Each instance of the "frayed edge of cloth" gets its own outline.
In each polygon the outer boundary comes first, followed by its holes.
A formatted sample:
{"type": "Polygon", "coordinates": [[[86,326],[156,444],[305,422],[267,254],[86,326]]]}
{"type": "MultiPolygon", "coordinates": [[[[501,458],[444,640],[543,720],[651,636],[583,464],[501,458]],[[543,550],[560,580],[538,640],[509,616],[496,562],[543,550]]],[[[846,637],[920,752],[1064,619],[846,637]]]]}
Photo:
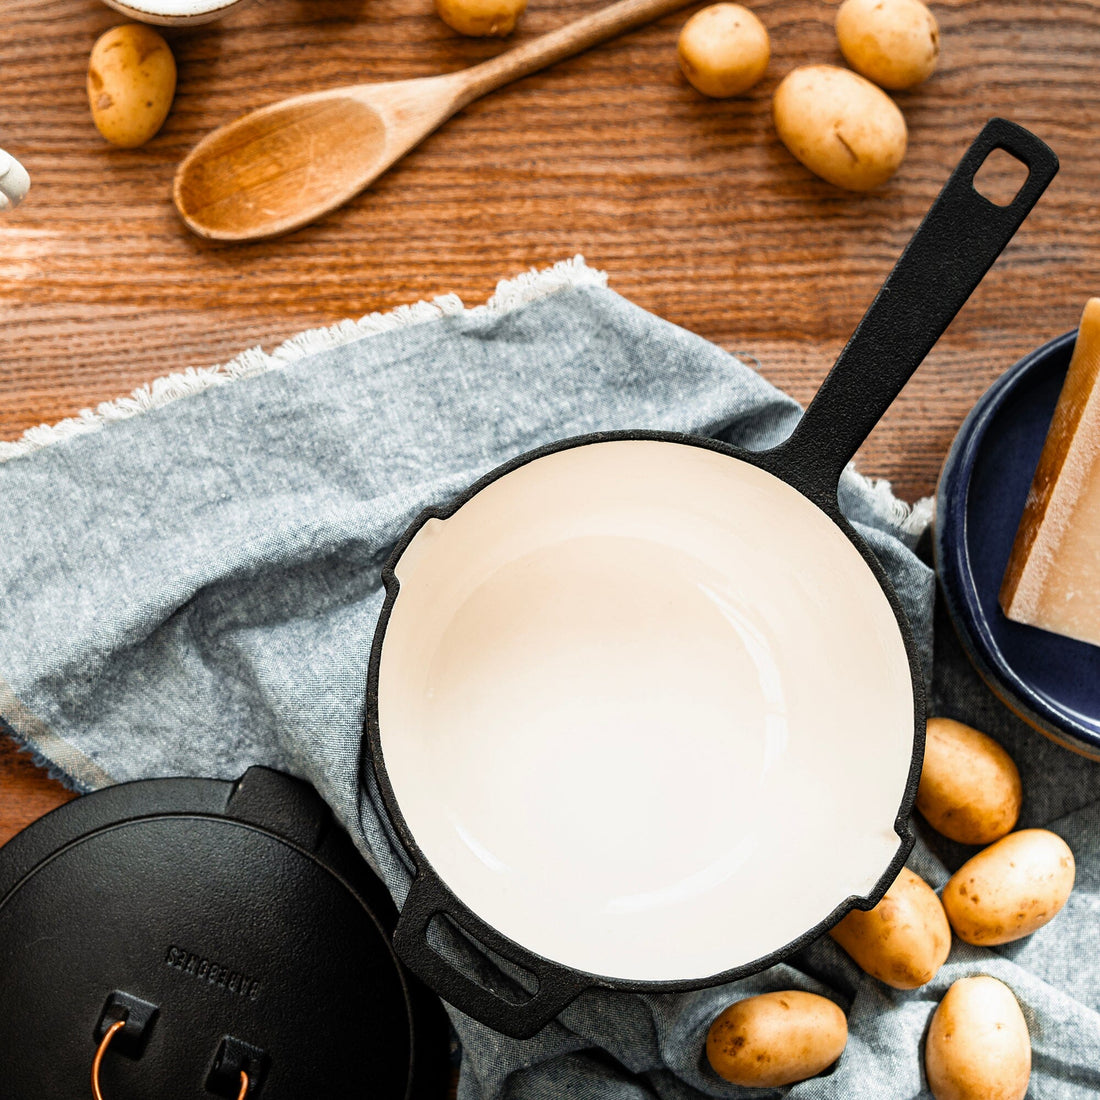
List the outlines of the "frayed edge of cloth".
{"type": "MultiPolygon", "coordinates": [[[[147,383],[126,396],[81,411],[77,416],[31,428],[15,441],[0,441],[0,464],[81,434],[101,430],[107,423],[134,417],[204,391],[284,367],[321,352],[384,333],[453,316],[479,317],[505,314],[564,289],[588,286],[607,287],[607,273],[588,267],[582,254],[543,269],[533,268],[517,276],[500,281],[488,302],[468,309],[455,293],[398,307],[386,313],[374,312],[355,321],[348,319],[326,328],[307,330],[285,341],[269,353],[257,346],[246,350],[228,363],[171,374],[147,383]]],[[[877,514],[900,533],[916,540],[934,519],[934,499],[924,498],[911,505],[895,497],[888,480],[867,478],[850,465],[844,472],[871,500],[877,514]]],[[[759,369],[759,360],[743,354],[738,357],[759,369]]]]}
{"type": "Polygon", "coordinates": [[[894,495],[891,482],[886,479],[873,479],[861,473],[850,463],[843,473],[870,501],[876,515],[889,524],[901,535],[907,536],[914,544],[935,519],[935,500],[931,496],[922,498],[911,505],[894,495]]]}
{"type": "Polygon", "coordinates": [[[305,331],[291,338],[268,353],[259,347],[251,347],[226,364],[203,368],[191,368],[146,383],[127,396],[86,409],[55,424],[29,428],[17,441],[0,442],[0,464],[79,435],[100,430],[109,423],[134,417],[204,391],[281,368],[318,353],[376,335],[461,314],[473,317],[506,313],[564,289],[587,286],[606,287],[607,274],[587,266],[582,255],[541,270],[534,269],[498,283],[494,295],[483,305],[467,309],[457,295],[449,294],[403,306],[386,313],[372,313],[355,321],[348,319],[330,327],[305,331]]]}
{"type": "Polygon", "coordinates": [[[81,784],[56,764],[33,744],[16,731],[13,727],[0,716],[0,735],[5,736],[15,744],[19,753],[29,756],[35,766],[45,771],[49,778],[75,794],[81,795],[89,793],[91,789],[81,784]]]}

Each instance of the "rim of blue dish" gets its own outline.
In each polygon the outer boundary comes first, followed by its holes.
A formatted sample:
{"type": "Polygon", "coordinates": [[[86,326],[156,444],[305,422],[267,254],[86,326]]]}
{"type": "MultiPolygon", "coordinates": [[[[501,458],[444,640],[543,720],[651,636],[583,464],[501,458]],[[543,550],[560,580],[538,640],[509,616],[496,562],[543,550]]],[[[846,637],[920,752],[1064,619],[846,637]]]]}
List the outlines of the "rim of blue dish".
{"type": "MultiPolygon", "coordinates": [[[[937,491],[937,515],[934,540],[936,567],[947,610],[964,650],[987,685],[1009,708],[1059,745],[1100,761],[1100,715],[1083,715],[1034,684],[1007,659],[996,636],[1003,623],[993,623],[981,601],[975,577],[968,532],[972,478],[990,430],[1001,411],[1023,389],[1034,383],[1034,376],[1055,357],[1068,361],[1078,331],[1072,330],[1053,339],[1013,364],[982,396],[962,424],[943,465],[937,491]]],[[[999,606],[992,614],[1004,618],[999,606]]]]}

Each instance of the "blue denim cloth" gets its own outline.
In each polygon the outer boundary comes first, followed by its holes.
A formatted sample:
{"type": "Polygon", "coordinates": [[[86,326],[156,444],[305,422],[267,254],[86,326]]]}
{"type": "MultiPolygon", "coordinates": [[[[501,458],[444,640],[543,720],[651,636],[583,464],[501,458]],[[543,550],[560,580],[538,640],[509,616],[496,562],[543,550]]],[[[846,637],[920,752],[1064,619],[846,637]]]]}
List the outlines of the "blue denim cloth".
{"type": "MultiPolygon", "coordinates": [[[[503,287],[490,307],[464,312],[455,298],[301,338],[270,356],[254,351],[217,374],[194,373],[159,383],[130,400],[0,449],[0,498],[5,530],[0,565],[0,710],[6,729],[80,790],[145,777],[180,775],[235,777],[258,762],[304,777],[317,787],[400,902],[409,885],[371,796],[361,751],[366,662],[382,598],[379,571],[397,537],[424,506],[443,502],[501,461],[554,439],[600,429],[639,427],[699,432],[757,449],[784,439],[800,414],[797,406],[736,357],[635,307],[603,286],[599,275],[574,262],[534,281],[503,287]]],[[[864,976],[827,937],[784,965],[730,986],[681,995],[585,994],[532,1041],[508,1040],[452,1011],[462,1043],[461,1100],[688,1098],[779,1095],[886,1100],[926,1096],[920,1045],[931,1013],[952,979],[981,971],[1005,979],[1023,1005],[1034,1047],[1033,1097],[1096,1097],[1100,1089],[1100,769],[1047,743],[995,704],[938,623],[934,667],[931,658],[934,581],[915,551],[917,526],[885,491],[848,472],[841,485],[842,506],[885,563],[913,622],[927,668],[934,668],[933,711],[968,721],[1000,738],[1022,767],[1026,796],[1022,824],[1051,826],[1066,838],[1078,858],[1078,884],[1066,910],[1038,934],[994,951],[958,944],[935,982],[915,992],[896,992],[864,976]],[[778,1092],[740,1090],[716,1077],[702,1054],[707,1025],[727,1003],[753,993],[787,988],[812,990],[834,998],[849,1014],[851,1039],[830,1074],[778,1092]]],[[[938,888],[967,853],[922,828],[911,865],[938,888]]]]}

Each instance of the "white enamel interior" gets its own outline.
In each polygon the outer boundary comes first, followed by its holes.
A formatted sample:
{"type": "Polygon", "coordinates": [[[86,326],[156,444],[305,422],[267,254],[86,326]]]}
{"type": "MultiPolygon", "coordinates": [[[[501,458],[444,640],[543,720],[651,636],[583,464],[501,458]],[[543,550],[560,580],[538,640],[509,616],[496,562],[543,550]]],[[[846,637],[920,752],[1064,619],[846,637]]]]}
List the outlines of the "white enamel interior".
{"type": "Polygon", "coordinates": [[[823,920],[847,897],[869,893],[900,846],[894,827],[913,751],[914,700],[904,642],[886,597],[859,553],[828,517],[785,483],[749,464],[690,444],[613,440],[565,450],[531,462],[488,486],[446,521],[429,520],[397,564],[400,587],[385,635],[379,675],[379,718],[384,761],[397,801],[415,839],[441,878],[482,919],[529,950],[570,967],[622,980],[664,981],[706,978],[778,950],[823,920]]]}

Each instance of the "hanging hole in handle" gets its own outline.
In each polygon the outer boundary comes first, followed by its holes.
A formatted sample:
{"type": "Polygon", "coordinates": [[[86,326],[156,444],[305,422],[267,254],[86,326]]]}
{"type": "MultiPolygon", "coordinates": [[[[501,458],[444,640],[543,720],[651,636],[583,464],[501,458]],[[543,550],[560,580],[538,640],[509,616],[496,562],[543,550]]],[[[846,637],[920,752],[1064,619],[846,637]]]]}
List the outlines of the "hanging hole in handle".
{"type": "Polygon", "coordinates": [[[538,993],[540,983],[536,974],[478,943],[456,922],[443,912],[436,912],[428,924],[426,940],[432,951],[469,980],[501,1000],[518,1007],[530,1003],[538,993]]]}
{"type": "Polygon", "coordinates": [[[1004,149],[995,148],[988,155],[975,175],[973,182],[974,189],[987,200],[1000,207],[1008,207],[1015,201],[1029,176],[1029,167],[1004,149]]]}

